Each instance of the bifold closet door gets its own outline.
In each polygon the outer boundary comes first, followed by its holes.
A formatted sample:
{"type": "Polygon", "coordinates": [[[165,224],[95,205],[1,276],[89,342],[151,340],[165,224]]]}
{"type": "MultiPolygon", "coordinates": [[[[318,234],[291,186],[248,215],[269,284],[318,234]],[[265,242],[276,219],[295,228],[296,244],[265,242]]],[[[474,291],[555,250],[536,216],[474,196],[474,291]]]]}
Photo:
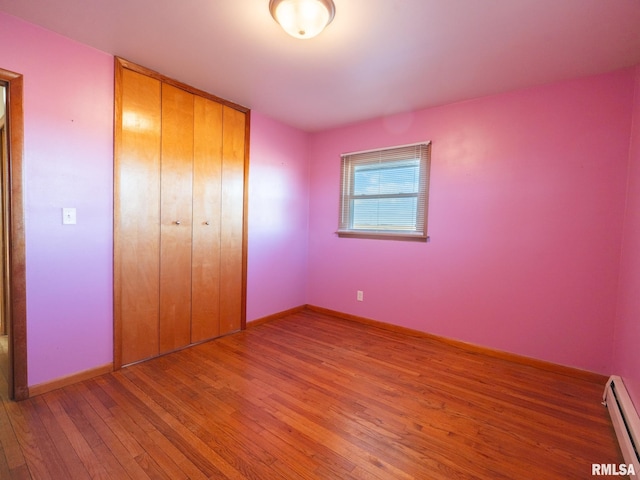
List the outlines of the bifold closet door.
{"type": "Polygon", "coordinates": [[[245,192],[248,148],[249,110],[121,59],[116,59],[114,199],[114,367],[118,368],[240,330],[244,327],[246,280],[245,192]]]}
{"type": "Polygon", "coordinates": [[[116,154],[116,195],[118,206],[114,228],[116,253],[114,269],[118,282],[114,291],[114,300],[119,317],[120,331],[115,331],[120,340],[121,364],[128,364],[159,355],[159,332],[158,327],[159,307],[160,237],[160,170],[161,148],[161,81],[123,68],[121,80],[118,85],[121,98],[121,122],[118,126],[120,140],[116,154]]]}
{"type": "Polygon", "coordinates": [[[194,95],[167,84],[162,84],[162,143],[161,166],[161,240],[160,263],[160,353],[167,352],[189,345],[191,341],[191,279],[192,223],[194,128],[194,95]]]}
{"type": "Polygon", "coordinates": [[[221,283],[220,262],[221,222],[220,222],[222,166],[222,105],[201,97],[196,97],[194,109],[195,116],[193,178],[193,237],[192,260],[192,300],[191,339],[193,343],[220,336],[220,287],[221,283]]]}

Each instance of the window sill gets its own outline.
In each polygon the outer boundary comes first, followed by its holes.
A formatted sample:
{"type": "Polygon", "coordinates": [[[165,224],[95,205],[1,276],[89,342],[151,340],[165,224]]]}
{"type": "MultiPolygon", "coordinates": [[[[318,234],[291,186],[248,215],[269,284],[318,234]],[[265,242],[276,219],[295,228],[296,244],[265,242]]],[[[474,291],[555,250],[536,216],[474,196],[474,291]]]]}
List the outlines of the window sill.
{"type": "Polygon", "coordinates": [[[368,239],[393,240],[423,242],[429,242],[430,238],[426,235],[418,234],[388,232],[366,231],[353,231],[337,231],[336,234],[341,238],[353,238],[368,239]]]}

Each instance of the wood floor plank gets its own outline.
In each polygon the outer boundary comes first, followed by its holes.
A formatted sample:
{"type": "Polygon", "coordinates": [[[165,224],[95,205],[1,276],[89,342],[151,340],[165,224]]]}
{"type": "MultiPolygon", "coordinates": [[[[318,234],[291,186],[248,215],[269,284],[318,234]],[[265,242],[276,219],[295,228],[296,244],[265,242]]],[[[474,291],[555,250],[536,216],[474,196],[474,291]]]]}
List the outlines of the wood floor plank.
{"type": "Polygon", "coordinates": [[[208,356],[201,356],[193,348],[188,353],[190,360],[179,365],[188,365],[188,368],[169,367],[172,377],[176,379],[179,391],[184,390],[184,386],[190,384],[199,391],[207,393],[199,398],[198,405],[202,407],[200,413],[208,415],[212,421],[216,418],[221,427],[227,424],[232,427],[251,443],[260,444],[267,448],[272,456],[269,463],[273,470],[282,474],[284,478],[289,478],[293,472],[299,478],[313,478],[313,471],[318,468],[318,463],[310,460],[313,456],[319,455],[317,451],[311,452],[304,452],[300,457],[296,457],[296,462],[291,463],[291,453],[279,445],[279,438],[273,434],[277,430],[284,432],[283,436],[296,439],[293,443],[287,446],[297,448],[301,442],[300,436],[294,436],[283,422],[276,426],[273,421],[264,426],[262,419],[275,420],[273,416],[268,414],[256,404],[255,400],[269,393],[259,393],[253,388],[250,395],[246,396],[231,391],[223,385],[217,383],[214,370],[215,365],[206,365],[208,356]],[[255,435],[264,435],[270,437],[268,442],[255,442],[255,435]],[[229,408],[233,405],[248,405],[252,408],[229,408]],[[282,466],[288,463],[289,467],[283,471],[282,466]],[[278,460],[287,460],[283,462],[278,460]]]}
{"type": "MultiPolygon", "coordinates": [[[[137,446],[132,442],[122,443],[120,434],[121,430],[114,427],[113,416],[100,408],[100,402],[90,403],[86,400],[91,398],[85,384],[80,383],[69,388],[67,392],[71,398],[81,399],[77,403],[80,412],[88,423],[93,426],[95,432],[99,437],[103,446],[109,450],[114,459],[118,461],[127,475],[133,479],[138,479],[159,478],[152,468],[153,477],[147,474],[145,469],[141,465],[137,458],[146,456],[146,452],[142,451],[137,454],[133,453],[137,446]]],[[[114,469],[109,469],[110,472],[119,471],[118,466],[114,469]]],[[[143,465],[146,466],[156,462],[144,462],[143,465]]]]}
{"type": "Polygon", "coordinates": [[[110,384],[118,380],[121,386],[127,386],[121,391],[129,401],[135,404],[152,426],[162,434],[208,477],[227,478],[239,478],[234,471],[233,477],[226,476],[222,470],[230,472],[228,464],[212,450],[208,446],[204,440],[184,426],[178,418],[174,417],[145,392],[133,383],[127,380],[121,371],[109,377],[110,384]]]}
{"type": "Polygon", "coordinates": [[[50,479],[55,480],[61,478],[70,478],[70,475],[63,461],[54,447],[49,434],[40,420],[34,405],[34,400],[30,400],[27,408],[23,408],[23,404],[11,403],[4,403],[10,418],[19,443],[31,474],[34,478],[46,480],[50,479]]]}
{"type": "MultiPolygon", "coordinates": [[[[363,432],[366,430],[364,429],[354,429],[352,434],[343,430],[338,432],[341,435],[351,435],[351,438],[355,439],[354,441],[358,442],[358,439],[367,438],[367,434],[363,432]]],[[[305,409],[305,415],[309,416],[311,413],[308,409],[309,399],[304,397],[304,392],[295,392],[294,397],[290,397],[290,401],[295,401],[295,397],[304,398],[304,402],[300,403],[299,407],[305,409]]],[[[368,429],[372,432],[371,439],[371,443],[367,445],[368,448],[373,449],[375,448],[375,439],[379,436],[380,432],[376,432],[376,426],[368,429]]],[[[320,401],[320,404],[331,405],[333,403],[335,406],[335,399],[330,398],[320,401]]],[[[317,421],[322,421],[320,417],[320,407],[317,408],[313,414],[317,421]]],[[[390,445],[386,445],[380,448],[386,450],[387,455],[393,451],[388,448],[390,445]]],[[[354,422],[336,422],[337,425],[344,423],[350,424],[353,428],[354,422]]],[[[326,423],[330,426],[332,421],[330,420],[326,423]]],[[[395,412],[398,415],[402,412],[395,412]]],[[[284,401],[280,400],[281,404],[284,401]]],[[[360,392],[362,395],[364,392],[360,392]]]]}
{"type": "Polygon", "coordinates": [[[105,392],[98,383],[104,384],[99,378],[87,385],[90,392],[86,394],[89,399],[94,398],[99,400],[98,404],[91,402],[100,414],[101,418],[105,418],[113,431],[127,448],[132,459],[140,459],[146,454],[152,459],[173,479],[186,479],[203,480],[207,478],[196,466],[191,463],[162,435],[149,424],[140,413],[130,407],[129,402],[125,400],[121,406],[105,392]],[[102,409],[109,406],[108,414],[102,409]]]}
{"type": "Polygon", "coordinates": [[[145,452],[135,457],[135,462],[137,463],[141,470],[145,472],[147,478],[154,480],[172,480],[172,477],[165,473],[163,470],[147,452],[145,452]]]}
{"type": "Polygon", "coordinates": [[[0,445],[0,478],[9,478],[10,474],[10,470],[8,464],[6,456],[1,444],[0,445]]]}
{"type": "MultiPolygon", "coordinates": [[[[143,454],[145,450],[138,442],[134,436],[130,434],[128,426],[131,426],[131,419],[125,414],[121,412],[113,413],[117,406],[93,381],[88,381],[77,385],[83,398],[87,405],[81,407],[86,416],[92,419],[97,415],[102,422],[108,427],[111,433],[102,433],[103,438],[112,434],[117,439],[119,444],[133,458],[143,454]]],[[[114,446],[111,440],[105,443],[111,448],[114,446]]],[[[117,456],[120,451],[120,446],[116,445],[117,452],[114,452],[117,456]]]]}
{"type": "Polygon", "coordinates": [[[9,470],[15,470],[26,466],[26,461],[19,443],[16,436],[7,411],[4,404],[9,402],[5,400],[0,403],[0,444],[9,470]]]}
{"type": "MultiPolygon", "coordinates": [[[[90,478],[103,479],[110,479],[103,463],[94,450],[92,443],[94,443],[93,435],[89,433],[87,429],[78,428],[72,417],[65,408],[64,389],[61,389],[44,396],[49,409],[56,418],[60,425],[60,429],[68,439],[72,446],[75,453],[80,459],[89,474],[90,478]]],[[[30,401],[35,402],[36,398],[30,401]]]]}
{"type": "Polygon", "coordinates": [[[242,456],[234,453],[242,450],[251,461],[263,465],[270,465],[274,461],[273,457],[236,429],[228,428],[226,422],[214,422],[209,420],[208,415],[199,414],[201,409],[196,410],[192,408],[192,402],[182,399],[181,394],[189,387],[177,380],[165,371],[162,376],[152,369],[141,368],[136,372],[130,371],[125,373],[131,381],[142,388],[165,410],[177,418],[179,416],[181,424],[194,433],[213,451],[222,459],[245,478],[259,478],[260,476],[242,456]]]}
{"type": "Polygon", "coordinates": [[[40,397],[32,399],[34,409],[48,433],[52,441],[52,444],[59,453],[60,456],[64,461],[65,466],[69,472],[71,478],[80,480],[90,478],[89,473],[78,456],[56,417],[49,409],[44,399],[40,397]]]}
{"type": "Polygon", "coordinates": [[[577,378],[468,351],[430,339],[345,320],[310,311],[299,311],[239,333],[136,365],[18,403],[3,401],[0,405],[0,479],[99,478],[112,479],[335,479],[475,479],[508,480],[592,478],[591,463],[623,463],[607,410],[599,403],[604,387],[584,377],[577,378]]]}
{"type": "Polygon", "coordinates": [[[209,470],[200,468],[196,457],[186,454],[171,441],[171,437],[165,436],[153,423],[153,419],[147,419],[146,408],[141,408],[131,395],[124,395],[127,384],[121,384],[110,377],[95,379],[101,389],[116,402],[116,406],[112,407],[112,412],[125,429],[139,442],[144,451],[136,454],[136,457],[145,452],[150,455],[153,459],[175,478],[209,478],[209,470]]]}

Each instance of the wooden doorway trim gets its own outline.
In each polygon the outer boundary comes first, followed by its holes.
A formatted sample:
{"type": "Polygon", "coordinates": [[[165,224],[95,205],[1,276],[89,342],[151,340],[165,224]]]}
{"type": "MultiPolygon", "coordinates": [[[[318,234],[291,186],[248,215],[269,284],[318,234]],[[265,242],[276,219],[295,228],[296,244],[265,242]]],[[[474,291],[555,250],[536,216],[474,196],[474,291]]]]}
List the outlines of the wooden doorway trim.
{"type": "Polygon", "coordinates": [[[7,117],[9,164],[6,200],[9,212],[8,226],[9,232],[9,296],[10,300],[9,337],[9,397],[19,401],[29,397],[27,370],[26,291],[26,264],[23,186],[24,119],[23,114],[23,76],[0,68],[0,79],[7,85],[7,117]]]}

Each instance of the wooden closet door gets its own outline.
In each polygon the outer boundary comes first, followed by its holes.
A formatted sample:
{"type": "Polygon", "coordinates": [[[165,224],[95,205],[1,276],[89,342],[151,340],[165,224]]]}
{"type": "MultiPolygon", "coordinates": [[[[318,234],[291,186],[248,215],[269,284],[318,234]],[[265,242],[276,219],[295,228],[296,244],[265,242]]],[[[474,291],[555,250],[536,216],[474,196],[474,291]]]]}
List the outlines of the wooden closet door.
{"type": "Polygon", "coordinates": [[[223,138],[221,220],[221,262],[220,273],[221,277],[220,298],[220,335],[240,330],[242,325],[243,281],[243,237],[245,141],[245,114],[224,105],[223,110],[223,138]]]}
{"type": "Polygon", "coordinates": [[[219,336],[220,331],[219,321],[220,311],[220,229],[222,141],[222,105],[202,97],[195,97],[195,104],[193,203],[192,293],[192,312],[191,339],[192,343],[198,342],[219,336]]]}
{"type": "Polygon", "coordinates": [[[191,292],[192,199],[193,146],[194,136],[194,95],[167,84],[162,84],[162,145],[161,168],[161,241],[160,264],[160,352],[164,353],[190,344],[191,292]]]}
{"type": "Polygon", "coordinates": [[[248,146],[249,110],[122,59],[116,57],[115,80],[114,292],[114,365],[118,368],[244,328],[246,274],[245,192],[248,146]]]}
{"type": "Polygon", "coordinates": [[[159,287],[160,217],[161,97],[161,83],[156,79],[125,69],[118,85],[117,97],[120,102],[116,107],[117,112],[115,170],[114,275],[116,280],[114,293],[115,317],[120,326],[116,333],[120,341],[116,341],[116,365],[128,364],[158,355],[159,287]]]}

